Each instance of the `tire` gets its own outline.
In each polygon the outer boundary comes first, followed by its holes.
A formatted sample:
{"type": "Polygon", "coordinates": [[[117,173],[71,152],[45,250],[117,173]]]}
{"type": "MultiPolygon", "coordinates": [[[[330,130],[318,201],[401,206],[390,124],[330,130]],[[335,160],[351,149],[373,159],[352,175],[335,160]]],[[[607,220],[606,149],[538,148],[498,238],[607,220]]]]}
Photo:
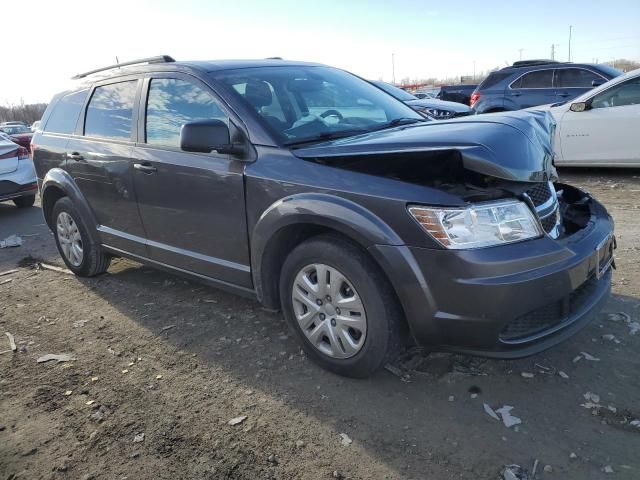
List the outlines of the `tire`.
{"type": "Polygon", "coordinates": [[[100,246],[94,242],[88,230],[86,222],[68,197],[62,197],[53,205],[51,222],[57,247],[63,260],[68,268],[76,275],[84,277],[91,277],[105,272],[109,266],[111,257],[101,250],[100,246]],[[70,237],[74,239],[78,238],[82,254],[79,261],[77,256],[65,252],[63,244],[68,245],[70,237]],[[63,219],[67,219],[68,231],[75,233],[67,236],[64,225],[60,225],[59,222],[64,223],[63,219]]]}
{"type": "Polygon", "coordinates": [[[327,370],[347,377],[362,378],[369,376],[383,365],[393,360],[401,349],[404,323],[401,309],[391,286],[386,277],[374,261],[357,245],[342,237],[331,235],[321,235],[301,243],[289,254],[283,265],[280,280],[280,297],[282,310],[289,326],[301,343],[308,357],[327,370]],[[328,271],[327,279],[338,278],[339,282],[326,281],[327,287],[323,289],[316,277],[328,271]],[[326,293],[336,292],[340,284],[342,289],[329,301],[329,296],[324,296],[325,302],[316,310],[314,305],[326,293]],[[353,311],[345,312],[348,305],[355,305],[353,311]],[[363,311],[358,315],[358,299],[363,311]]]}
{"type": "Polygon", "coordinates": [[[30,195],[32,196],[25,196],[14,199],[13,201],[17,208],[28,208],[33,206],[35,202],[36,196],[34,195],[30,195]]]}

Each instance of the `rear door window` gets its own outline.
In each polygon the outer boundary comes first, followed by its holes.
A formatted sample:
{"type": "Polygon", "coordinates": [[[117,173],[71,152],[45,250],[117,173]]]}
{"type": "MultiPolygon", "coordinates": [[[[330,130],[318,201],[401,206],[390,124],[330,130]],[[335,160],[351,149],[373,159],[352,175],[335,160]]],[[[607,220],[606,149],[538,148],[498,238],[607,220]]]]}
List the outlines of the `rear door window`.
{"type": "Polygon", "coordinates": [[[131,138],[133,111],[138,80],[135,80],[100,86],[95,89],[87,109],[84,135],[114,139],[127,140],[131,138]]]}
{"type": "Polygon", "coordinates": [[[592,82],[596,81],[601,82],[607,81],[599,75],[587,70],[579,68],[565,68],[561,69],[557,69],[556,72],[555,85],[559,88],[593,88],[592,82]]]}
{"type": "Polygon", "coordinates": [[[146,122],[146,142],[151,145],[166,146],[180,148],[180,133],[182,125],[193,121],[202,120],[218,119],[226,122],[228,118],[212,94],[192,83],[178,79],[151,79],[147,101],[146,122]]]}
{"type": "Polygon", "coordinates": [[[511,89],[538,88],[552,88],[553,80],[553,69],[543,70],[530,72],[525,74],[513,83],[511,85],[511,89]]]}
{"type": "Polygon", "coordinates": [[[87,95],[87,89],[81,91],[69,94],[61,98],[54,107],[44,129],[45,132],[59,133],[64,134],[72,134],[75,130],[76,124],[87,95]]]}

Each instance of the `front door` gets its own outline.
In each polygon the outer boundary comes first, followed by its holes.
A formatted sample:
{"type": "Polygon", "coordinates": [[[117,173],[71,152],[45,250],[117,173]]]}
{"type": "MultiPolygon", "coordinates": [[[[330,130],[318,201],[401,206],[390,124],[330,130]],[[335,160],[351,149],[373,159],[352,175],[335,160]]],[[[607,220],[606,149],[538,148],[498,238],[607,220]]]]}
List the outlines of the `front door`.
{"type": "Polygon", "coordinates": [[[556,102],[556,93],[553,87],[553,69],[540,70],[532,71],[523,75],[512,83],[505,92],[508,101],[510,101],[512,106],[519,108],[526,108],[546,104],[551,104],[556,102]]]}
{"type": "Polygon", "coordinates": [[[96,86],[88,103],[84,120],[84,127],[68,141],[66,148],[66,169],[73,178],[86,199],[96,218],[101,242],[114,248],[145,256],[144,231],[137,207],[134,189],[132,172],[136,118],[136,100],[141,84],[140,80],[133,79],[114,83],[96,86]]]}
{"type": "Polygon", "coordinates": [[[153,260],[173,267],[249,288],[252,284],[251,279],[244,196],[244,164],[229,155],[191,153],[180,150],[180,128],[187,122],[205,119],[219,119],[229,123],[229,116],[208,86],[187,75],[172,74],[165,76],[155,76],[145,80],[146,101],[141,109],[140,141],[135,148],[134,182],[140,212],[147,236],[148,250],[153,260]]]}
{"type": "Polygon", "coordinates": [[[578,113],[568,110],[561,118],[559,135],[563,160],[569,163],[591,163],[601,165],[640,165],[640,136],[637,129],[640,124],[640,76],[615,85],[599,93],[590,100],[590,109],[578,113]]]}

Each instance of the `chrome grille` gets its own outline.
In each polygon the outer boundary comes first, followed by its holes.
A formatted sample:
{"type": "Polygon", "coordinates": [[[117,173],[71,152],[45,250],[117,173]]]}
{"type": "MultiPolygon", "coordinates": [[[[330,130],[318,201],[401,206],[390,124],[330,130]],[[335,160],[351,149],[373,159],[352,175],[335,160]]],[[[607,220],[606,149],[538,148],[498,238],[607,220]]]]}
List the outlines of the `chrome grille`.
{"type": "Polygon", "coordinates": [[[531,200],[534,205],[544,231],[552,237],[557,238],[559,234],[559,207],[554,187],[552,182],[542,182],[536,184],[524,193],[531,200]]]}

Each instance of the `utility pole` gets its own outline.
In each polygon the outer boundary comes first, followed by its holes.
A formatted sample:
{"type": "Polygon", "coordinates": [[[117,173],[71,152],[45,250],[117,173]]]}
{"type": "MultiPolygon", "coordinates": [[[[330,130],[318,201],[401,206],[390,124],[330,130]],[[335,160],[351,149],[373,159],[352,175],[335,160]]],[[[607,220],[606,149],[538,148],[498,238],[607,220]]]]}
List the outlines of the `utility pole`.
{"type": "Polygon", "coordinates": [[[555,60],[555,48],[560,45],[558,44],[552,44],[551,47],[551,60],[555,60]]]}
{"type": "Polygon", "coordinates": [[[394,59],[395,54],[393,52],[391,56],[392,62],[392,82],[395,86],[396,81],[395,80],[395,57],[394,59]]]}
{"type": "Polygon", "coordinates": [[[522,60],[522,53],[524,49],[523,48],[519,48],[521,49],[518,49],[519,53],[519,60],[522,60]]]}
{"type": "Polygon", "coordinates": [[[571,59],[571,47],[572,29],[572,25],[570,25],[569,28],[569,32],[568,51],[568,60],[570,63],[571,59]]]}

